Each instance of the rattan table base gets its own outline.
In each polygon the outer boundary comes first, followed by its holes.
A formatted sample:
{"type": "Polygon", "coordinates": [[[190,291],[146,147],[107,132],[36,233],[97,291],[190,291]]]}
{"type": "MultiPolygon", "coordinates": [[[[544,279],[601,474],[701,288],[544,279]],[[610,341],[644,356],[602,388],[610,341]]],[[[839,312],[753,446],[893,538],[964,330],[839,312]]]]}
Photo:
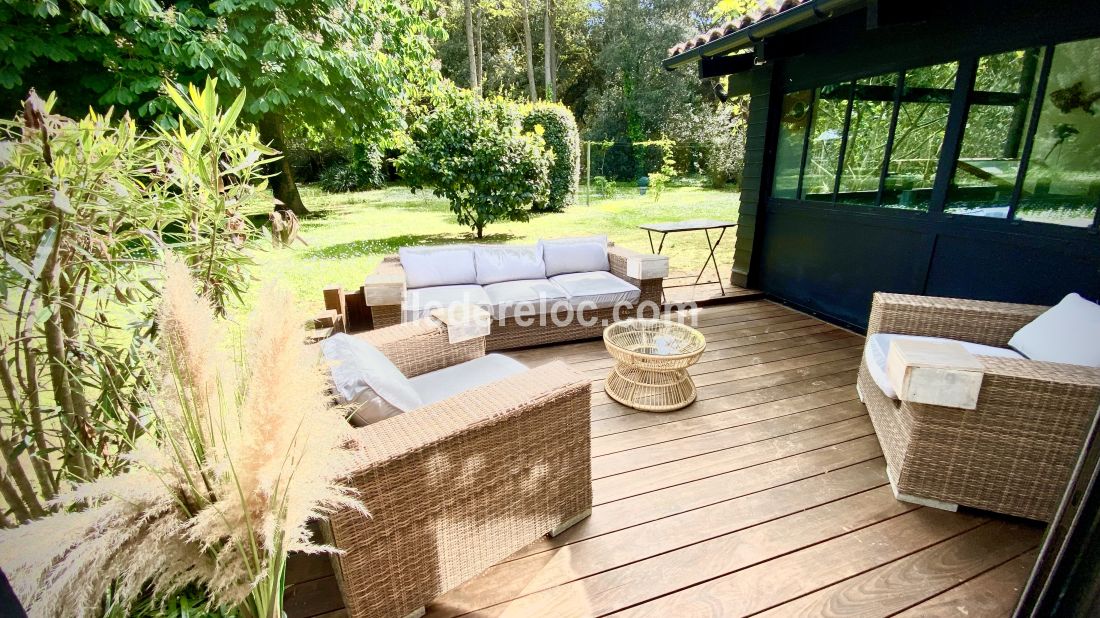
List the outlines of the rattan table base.
{"type": "Polygon", "coordinates": [[[642,411],[661,412],[677,410],[687,406],[695,400],[697,395],[696,388],[686,368],[661,371],[642,368],[621,363],[617,363],[610,372],[605,383],[605,392],[609,397],[622,404],[642,411]]]}

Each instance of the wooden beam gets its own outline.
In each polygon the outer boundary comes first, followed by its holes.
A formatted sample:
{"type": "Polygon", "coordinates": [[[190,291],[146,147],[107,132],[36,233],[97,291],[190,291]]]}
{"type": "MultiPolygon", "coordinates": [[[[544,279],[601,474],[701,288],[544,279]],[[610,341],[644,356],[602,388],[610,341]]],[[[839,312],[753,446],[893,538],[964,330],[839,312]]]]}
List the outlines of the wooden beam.
{"type": "Polygon", "coordinates": [[[733,55],[706,57],[701,58],[699,64],[699,77],[703,79],[743,73],[751,70],[754,65],[754,55],[752,52],[733,55]]]}

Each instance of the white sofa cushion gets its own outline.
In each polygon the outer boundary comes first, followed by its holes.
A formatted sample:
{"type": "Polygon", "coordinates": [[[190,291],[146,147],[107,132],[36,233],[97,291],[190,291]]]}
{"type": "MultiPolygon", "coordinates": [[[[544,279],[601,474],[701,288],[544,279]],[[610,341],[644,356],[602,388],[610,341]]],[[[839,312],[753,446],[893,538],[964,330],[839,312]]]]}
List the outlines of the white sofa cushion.
{"type": "MultiPolygon", "coordinates": [[[[898,399],[896,392],[887,376],[887,359],[891,341],[898,339],[904,339],[934,342],[953,342],[954,340],[944,338],[877,333],[869,337],[865,345],[864,358],[869,374],[875,383],[886,396],[892,399],[898,399]]],[[[958,341],[970,354],[977,356],[987,356],[1024,359],[1022,355],[1013,350],[968,342],[958,341]]]]}
{"type": "Polygon", "coordinates": [[[546,266],[545,277],[552,277],[559,274],[598,271],[609,271],[610,267],[607,255],[607,236],[591,236],[586,237],[540,240],[539,245],[542,250],[542,257],[546,266]]]}
{"type": "Polygon", "coordinates": [[[1009,342],[1010,346],[1032,360],[1088,366],[1100,368],[1100,306],[1085,299],[1076,293],[1072,293],[1016,332],[1009,342]]]}
{"type": "Polygon", "coordinates": [[[454,304],[470,304],[488,309],[491,303],[482,286],[474,284],[462,285],[437,286],[407,290],[405,299],[402,305],[402,322],[410,322],[429,316],[433,309],[444,308],[454,304]]]}
{"type": "Polygon", "coordinates": [[[406,287],[411,288],[472,284],[478,283],[473,250],[471,246],[441,246],[439,247],[403,247],[399,249],[400,261],[405,273],[406,287]]]}
{"type": "Polygon", "coordinates": [[[635,304],[640,297],[640,289],[606,271],[595,271],[564,274],[551,277],[551,281],[567,293],[570,305],[577,307],[583,305],[587,307],[604,308],[612,307],[620,303],[635,304]]]}
{"type": "Polygon", "coordinates": [[[417,376],[409,381],[425,406],[477,387],[492,383],[527,370],[525,365],[509,357],[499,354],[489,354],[469,361],[417,376]]]}
{"type": "Polygon", "coordinates": [[[391,361],[375,347],[365,340],[342,333],[338,333],[320,343],[322,353],[329,366],[337,399],[343,404],[358,404],[349,421],[358,426],[369,424],[422,406],[422,400],[411,383],[391,361]]]}
{"type": "Polygon", "coordinates": [[[568,294],[561,288],[544,277],[513,281],[505,281],[484,286],[484,290],[489,299],[490,305],[489,311],[495,319],[511,317],[519,310],[522,315],[530,316],[549,313],[554,304],[558,302],[568,302],[568,294]]]}
{"type": "Polygon", "coordinates": [[[545,266],[542,255],[542,247],[537,245],[507,246],[474,246],[474,252],[476,271],[476,283],[486,285],[507,281],[541,279],[545,277],[545,266]]]}

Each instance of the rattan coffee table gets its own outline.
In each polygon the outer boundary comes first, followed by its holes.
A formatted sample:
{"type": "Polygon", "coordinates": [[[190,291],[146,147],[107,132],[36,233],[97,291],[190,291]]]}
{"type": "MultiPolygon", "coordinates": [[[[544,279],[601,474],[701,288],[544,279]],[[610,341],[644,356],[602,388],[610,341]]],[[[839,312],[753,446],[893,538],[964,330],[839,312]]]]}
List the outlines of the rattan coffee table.
{"type": "Polygon", "coordinates": [[[628,319],[608,326],[603,333],[604,343],[615,364],[605,382],[605,391],[609,397],[622,404],[643,411],[663,412],[681,409],[694,401],[697,393],[687,368],[696,363],[706,347],[705,337],[698,331],[681,323],[656,319],[628,319]]]}

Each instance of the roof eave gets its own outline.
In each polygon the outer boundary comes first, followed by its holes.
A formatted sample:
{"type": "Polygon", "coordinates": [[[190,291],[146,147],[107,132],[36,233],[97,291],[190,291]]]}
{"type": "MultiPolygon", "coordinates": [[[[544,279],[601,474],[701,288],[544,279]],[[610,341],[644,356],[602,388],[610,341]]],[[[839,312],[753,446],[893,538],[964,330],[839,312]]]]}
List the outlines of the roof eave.
{"type": "Polygon", "coordinates": [[[719,38],[672,57],[666,58],[662,63],[665,69],[672,70],[706,56],[714,56],[736,51],[754,45],[768,36],[810,20],[830,18],[837,10],[850,8],[855,5],[865,4],[866,0],[814,0],[776,14],[719,38]]]}

